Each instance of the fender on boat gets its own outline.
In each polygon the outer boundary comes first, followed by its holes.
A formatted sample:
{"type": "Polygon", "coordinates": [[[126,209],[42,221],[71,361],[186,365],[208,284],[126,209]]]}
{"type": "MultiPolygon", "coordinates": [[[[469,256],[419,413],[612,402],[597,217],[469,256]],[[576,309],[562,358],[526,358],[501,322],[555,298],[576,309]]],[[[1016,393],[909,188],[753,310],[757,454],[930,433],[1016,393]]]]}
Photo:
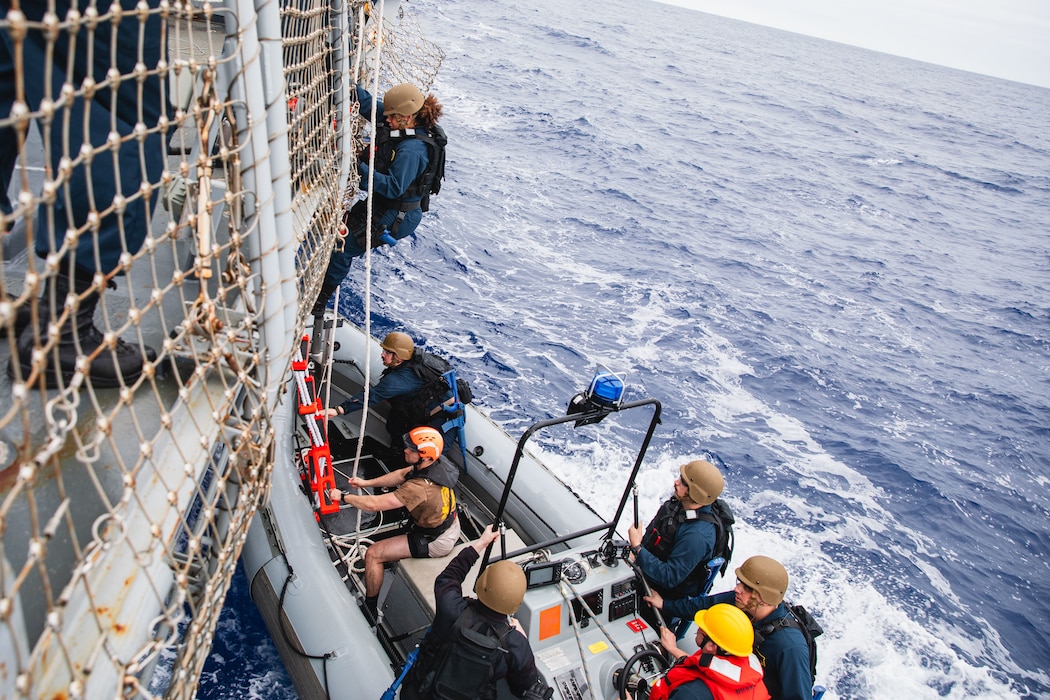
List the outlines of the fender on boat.
{"type": "Polygon", "coordinates": [[[261,613],[288,672],[301,695],[345,700],[380,696],[395,678],[388,658],[382,650],[356,602],[333,565],[313,512],[302,492],[291,438],[294,394],[288,393],[274,426],[277,431],[271,493],[268,506],[257,515],[249,531],[241,556],[253,600],[261,613]],[[316,692],[307,694],[304,690],[313,687],[316,692]]]}

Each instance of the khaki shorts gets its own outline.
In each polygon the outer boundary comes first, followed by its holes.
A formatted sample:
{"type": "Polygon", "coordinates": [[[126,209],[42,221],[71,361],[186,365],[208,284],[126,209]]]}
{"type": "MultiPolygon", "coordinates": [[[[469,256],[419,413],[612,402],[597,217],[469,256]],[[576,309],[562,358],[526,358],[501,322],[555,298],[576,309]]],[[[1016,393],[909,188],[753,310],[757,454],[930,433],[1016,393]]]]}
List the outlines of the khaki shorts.
{"type": "Polygon", "coordinates": [[[450,527],[436,538],[430,541],[423,535],[417,532],[409,532],[407,535],[411,556],[415,558],[440,558],[449,554],[455,546],[461,532],[460,524],[457,516],[450,527]]]}

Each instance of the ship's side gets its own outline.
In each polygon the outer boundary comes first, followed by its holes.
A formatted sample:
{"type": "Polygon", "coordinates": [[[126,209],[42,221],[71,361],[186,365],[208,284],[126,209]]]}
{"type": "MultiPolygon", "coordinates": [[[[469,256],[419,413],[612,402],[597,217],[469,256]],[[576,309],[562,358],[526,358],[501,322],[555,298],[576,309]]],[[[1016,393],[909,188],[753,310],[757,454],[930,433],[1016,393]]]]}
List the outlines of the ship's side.
{"type": "MultiPolygon", "coordinates": [[[[12,210],[2,215],[4,264],[0,276],[0,365],[0,395],[9,396],[0,417],[0,697],[193,697],[230,581],[255,513],[268,497],[275,459],[288,459],[287,385],[291,360],[339,233],[345,202],[356,194],[355,158],[360,126],[349,96],[351,75],[368,59],[378,81],[404,79],[382,70],[382,53],[395,48],[400,19],[394,2],[384,20],[364,2],[128,2],[108,4],[58,2],[0,13],[5,94],[10,106],[0,114],[0,138],[15,156],[10,187],[12,210]],[[140,358],[141,369],[105,383],[91,369],[118,347],[118,337],[140,358]],[[97,327],[101,340],[90,340],[77,323],[97,327]],[[98,237],[107,226],[118,231],[115,245],[98,237]]],[[[423,60],[422,85],[431,80],[436,66],[423,60]]]]}

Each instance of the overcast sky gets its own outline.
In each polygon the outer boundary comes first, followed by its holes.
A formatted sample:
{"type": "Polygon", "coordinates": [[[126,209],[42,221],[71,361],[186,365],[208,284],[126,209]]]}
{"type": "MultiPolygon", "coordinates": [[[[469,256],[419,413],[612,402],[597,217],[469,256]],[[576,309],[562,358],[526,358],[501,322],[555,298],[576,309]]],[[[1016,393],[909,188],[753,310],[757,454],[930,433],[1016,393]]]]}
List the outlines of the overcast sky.
{"type": "Polygon", "coordinates": [[[937,64],[1050,88],[1050,0],[660,0],[667,3],[937,64]]]}

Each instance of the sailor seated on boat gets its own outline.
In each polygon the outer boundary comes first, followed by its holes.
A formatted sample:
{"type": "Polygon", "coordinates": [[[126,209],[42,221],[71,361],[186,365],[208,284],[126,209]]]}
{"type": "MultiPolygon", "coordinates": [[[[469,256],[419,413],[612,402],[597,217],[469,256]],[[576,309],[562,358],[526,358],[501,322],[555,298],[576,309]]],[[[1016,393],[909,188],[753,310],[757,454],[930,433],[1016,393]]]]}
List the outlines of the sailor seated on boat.
{"type": "Polygon", "coordinates": [[[447,556],[456,544],[460,533],[460,525],[456,516],[456,501],[454,489],[459,477],[459,469],[451,462],[440,457],[445,443],[440,432],[428,425],[414,428],[403,436],[405,461],[409,466],[372,479],[350,478],[349,483],[352,489],[398,487],[392,492],[369,495],[355,495],[332,488],[330,498],[369,513],[407,508],[410,522],[407,533],[380,540],[369,547],[365,554],[366,604],[374,619],[384,575],[384,564],[407,558],[435,558],[447,556]]]}
{"type": "MultiPolygon", "coordinates": [[[[417,405],[416,397],[426,384],[420,364],[422,360],[422,353],[417,353],[412,338],[403,332],[392,332],[387,334],[380,345],[382,349],[381,360],[385,368],[378,383],[370,389],[369,400],[370,407],[385,401],[391,406],[386,426],[394,447],[409,428],[429,422],[429,407],[421,407],[417,405]]],[[[363,391],[327,411],[328,418],[363,409],[363,391]]],[[[440,413],[435,420],[446,420],[440,413]]],[[[452,398],[450,390],[444,399],[452,398]]]]}
{"type": "Polygon", "coordinates": [[[711,504],[721,495],[725,480],[716,466],[704,460],[694,460],[680,467],[680,477],[674,481],[674,496],[663,504],[644,532],[635,524],[629,528],[628,535],[633,555],[640,569],[653,589],[661,594],[664,599],[673,600],[701,593],[707,578],[707,562],[712,558],[716,542],[716,526],[708,520],[707,514],[711,512],[711,504]]]}
{"type": "Polygon", "coordinates": [[[675,634],[665,627],[661,628],[661,644],[674,660],[674,664],[664,677],[652,687],[649,693],[649,700],[719,700],[726,698],[741,700],[769,700],[770,696],[763,680],[763,669],[757,657],[752,652],[754,633],[750,620],[741,610],[730,604],[720,604],[696,613],[695,620],[697,626],[696,641],[699,648],[692,656],[678,648],[675,634]]]}
{"type": "Polygon", "coordinates": [[[415,700],[425,698],[466,697],[488,700],[496,697],[496,681],[505,678],[512,693],[527,700],[550,698],[554,693],[539,672],[528,640],[519,622],[512,616],[522,603],[526,589],[526,578],[519,564],[505,560],[493,563],[482,572],[475,585],[476,599],[462,596],[463,582],[483,551],[499,536],[498,530],[491,526],[469,547],[464,547],[435,580],[436,613],[431,627],[421,645],[418,656],[406,676],[401,689],[401,700],[415,700]]]}

